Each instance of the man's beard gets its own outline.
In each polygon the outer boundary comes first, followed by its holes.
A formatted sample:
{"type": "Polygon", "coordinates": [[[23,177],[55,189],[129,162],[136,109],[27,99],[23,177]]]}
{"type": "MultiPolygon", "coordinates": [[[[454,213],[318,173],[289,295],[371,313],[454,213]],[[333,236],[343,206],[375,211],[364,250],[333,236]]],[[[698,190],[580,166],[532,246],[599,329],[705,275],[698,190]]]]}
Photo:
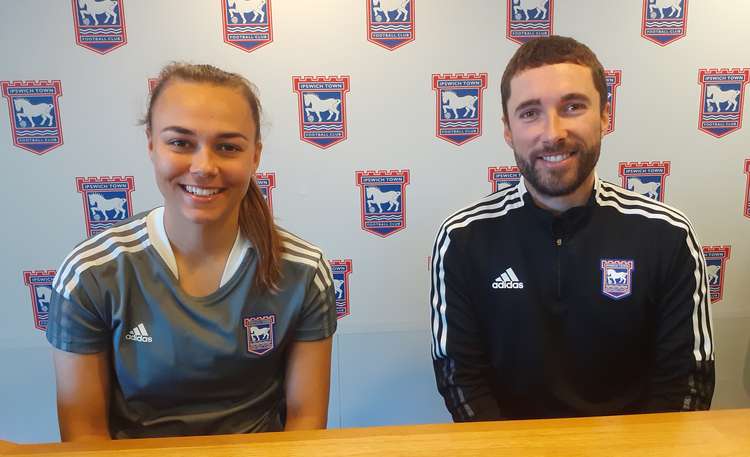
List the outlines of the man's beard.
{"type": "Polygon", "coordinates": [[[588,150],[581,142],[567,142],[545,149],[533,154],[529,161],[519,156],[514,147],[514,154],[519,170],[523,176],[537,191],[546,196],[555,197],[568,195],[577,190],[592,172],[599,158],[601,145],[601,141],[597,140],[588,150]],[[575,170],[575,175],[567,183],[564,178],[569,170],[540,172],[534,166],[538,157],[549,154],[559,153],[563,154],[575,150],[572,159],[578,161],[575,170]]]}

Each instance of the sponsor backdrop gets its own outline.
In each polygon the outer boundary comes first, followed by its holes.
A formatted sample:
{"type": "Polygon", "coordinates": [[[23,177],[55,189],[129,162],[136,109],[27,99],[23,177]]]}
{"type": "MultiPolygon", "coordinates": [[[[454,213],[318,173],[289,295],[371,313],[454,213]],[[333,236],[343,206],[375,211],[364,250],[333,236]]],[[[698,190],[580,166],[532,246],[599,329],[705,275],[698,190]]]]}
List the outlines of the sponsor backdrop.
{"type": "Polygon", "coordinates": [[[147,93],[161,66],[172,60],[210,63],[245,75],[257,84],[266,111],[262,125],[265,147],[258,180],[280,224],[323,248],[333,267],[340,320],[334,347],[330,426],[339,427],[448,421],[448,417],[436,392],[429,355],[428,269],[432,238],[442,219],[455,209],[520,179],[511,152],[501,138],[500,73],[519,42],[551,33],[572,36],[591,45],[606,67],[612,116],[598,169],[602,177],[684,210],[691,217],[703,242],[709,266],[718,370],[714,408],[750,406],[750,280],[750,126],[743,126],[750,58],[744,50],[750,40],[750,7],[745,0],[610,0],[582,2],[575,0],[326,0],[306,2],[287,0],[59,0],[5,1],[0,27],[0,79],[1,83],[0,152],[6,197],[0,203],[6,247],[0,263],[3,317],[0,323],[0,438],[26,442],[58,440],[50,353],[44,337],[52,278],[64,255],[79,241],[162,201],[153,181],[143,130],[136,122],[145,110],[147,93]]]}

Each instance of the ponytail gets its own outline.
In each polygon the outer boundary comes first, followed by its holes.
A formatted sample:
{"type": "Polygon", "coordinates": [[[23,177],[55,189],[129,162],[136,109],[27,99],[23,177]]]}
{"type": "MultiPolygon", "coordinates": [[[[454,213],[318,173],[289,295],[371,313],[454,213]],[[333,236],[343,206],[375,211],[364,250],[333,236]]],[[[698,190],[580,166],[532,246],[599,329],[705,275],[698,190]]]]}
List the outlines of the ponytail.
{"type": "Polygon", "coordinates": [[[242,201],[239,216],[239,226],[243,236],[249,240],[257,250],[258,260],[253,284],[263,290],[267,290],[273,293],[278,292],[281,275],[281,262],[282,246],[281,237],[275,225],[271,212],[261,191],[254,179],[253,179],[242,201]]]}

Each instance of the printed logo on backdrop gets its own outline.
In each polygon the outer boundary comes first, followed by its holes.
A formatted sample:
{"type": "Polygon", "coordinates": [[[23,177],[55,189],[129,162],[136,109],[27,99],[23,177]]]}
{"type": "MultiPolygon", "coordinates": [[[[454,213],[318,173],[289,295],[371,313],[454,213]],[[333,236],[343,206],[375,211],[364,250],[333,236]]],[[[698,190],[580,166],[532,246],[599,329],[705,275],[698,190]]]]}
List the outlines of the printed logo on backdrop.
{"type": "Polygon", "coordinates": [[[373,171],[356,171],[356,183],[360,187],[361,217],[361,228],[365,231],[383,237],[388,236],[406,227],[406,187],[409,183],[409,170],[373,171]]]}
{"type": "Polygon", "coordinates": [[[256,173],[255,180],[272,214],[273,214],[273,200],[272,189],[276,187],[276,174],[273,172],[266,173],[256,173]]]}
{"type": "Polygon", "coordinates": [[[520,181],[522,176],[517,166],[501,166],[497,167],[488,167],[488,180],[492,186],[492,192],[496,192],[517,185],[520,181]]]}
{"type": "Polygon", "coordinates": [[[87,233],[89,237],[99,233],[132,216],[132,203],[131,194],[135,189],[133,176],[114,176],[110,177],[76,177],[77,191],[82,194],[87,233]]]}
{"type": "Polygon", "coordinates": [[[608,112],[609,116],[609,121],[605,135],[613,132],[615,128],[616,100],[617,100],[617,87],[619,87],[621,83],[621,70],[605,70],[605,79],[607,87],[607,101],[609,104],[608,112]]]}
{"type": "Polygon", "coordinates": [[[49,307],[52,294],[52,285],[56,272],[55,270],[35,270],[33,271],[23,271],[24,284],[30,288],[31,303],[34,316],[34,320],[35,328],[44,331],[47,329],[49,307]]]}
{"type": "Polygon", "coordinates": [[[671,161],[664,161],[662,162],[619,162],[619,175],[622,179],[622,187],[661,202],[664,202],[665,194],[666,178],[670,173],[671,161]]]}
{"type": "Polygon", "coordinates": [[[300,138],[303,141],[324,149],[347,139],[346,94],[350,88],[350,76],[334,76],[302,77],[294,76],[293,81],[293,89],[298,95],[300,138]]]}
{"type": "Polygon", "coordinates": [[[365,0],[367,7],[368,41],[389,50],[393,50],[415,40],[414,6],[415,0],[365,0]]]}
{"type": "Polygon", "coordinates": [[[507,0],[507,16],[506,37],[511,41],[522,44],[534,38],[551,36],[553,32],[554,8],[554,0],[507,0]]]}
{"type": "Polygon", "coordinates": [[[487,73],[476,74],[432,74],[433,88],[436,93],[436,136],[444,140],[459,146],[482,135],[482,99],[483,91],[487,85],[487,73]]]}
{"type": "Polygon", "coordinates": [[[127,41],[125,20],[123,6],[124,0],[72,0],[76,39],[78,45],[100,54],[105,54],[115,49],[125,45],[127,41]]]}
{"type": "Polygon", "coordinates": [[[744,216],[750,218],[750,159],[746,159],[744,165],[744,171],[747,176],[746,193],[745,192],[744,209],[743,207],[744,216]]]}
{"type": "Polygon", "coordinates": [[[723,298],[724,284],[724,278],[727,262],[730,258],[731,250],[731,246],[726,245],[722,246],[703,246],[703,252],[705,257],[711,302],[715,303],[719,301],[723,298]]]}
{"type": "Polygon", "coordinates": [[[750,69],[700,69],[698,81],[701,86],[701,97],[700,101],[701,107],[699,117],[699,129],[715,137],[719,138],[741,128],[742,122],[744,95],[744,88],[750,79],[750,69]]]}
{"type": "Polygon", "coordinates": [[[271,0],[222,0],[224,42],[245,51],[250,52],[272,42],[273,38],[273,33],[271,7],[271,0]]]}
{"type": "Polygon", "coordinates": [[[602,275],[602,292],[604,295],[614,299],[620,299],[629,296],[632,292],[632,283],[633,281],[632,274],[634,270],[634,260],[610,259],[601,259],[600,264],[602,275]]]}
{"type": "Polygon", "coordinates": [[[641,36],[661,46],[665,46],[685,36],[687,24],[688,0],[643,0],[642,27],[641,36]]]}
{"type": "Polygon", "coordinates": [[[153,92],[153,91],[158,84],[159,80],[159,78],[148,78],[148,83],[149,93],[153,92]]]}
{"type": "Polygon", "coordinates": [[[274,334],[275,314],[245,318],[243,320],[243,324],[246,330],[247,352],[258,355],[263,355],[270,351],[274,348],[274,334]]]}
{"type": "Polygon", "coordinates": [[[58,99],[62,94],[61,82],[57,80],[51,81],[1,81],[2,94],[8,101],[10,120],[14,144],[20,148],[41,155],[63,144],[62,130],[58,99]]]}
{"type": "Polygon", "coordinates": [[[336,305],[337,319],[350,315],[349,275],[352,273],[352,259],[346,259],[344,260],[329,260],[333,277],[336,305]]]}

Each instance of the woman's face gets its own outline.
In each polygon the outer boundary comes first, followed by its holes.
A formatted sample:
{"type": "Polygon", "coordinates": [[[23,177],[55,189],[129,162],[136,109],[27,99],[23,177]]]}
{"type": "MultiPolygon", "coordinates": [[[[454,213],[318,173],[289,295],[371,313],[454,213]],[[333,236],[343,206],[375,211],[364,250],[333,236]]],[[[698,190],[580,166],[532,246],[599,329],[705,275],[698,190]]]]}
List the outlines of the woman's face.
{"type": "Polygon", "coordinates": [[[167,222],[176,226],[184,223],[207,224],[237,224],[241,202],[258,167],[262,146],[256,138],[256,124],[248,102],[239,90],[205,83],[188,82],[177,79],[168,82],[152,108],[151,127],[147,133],[150,158],[153,164],[157,184],[164,197],[167,222]]]}

